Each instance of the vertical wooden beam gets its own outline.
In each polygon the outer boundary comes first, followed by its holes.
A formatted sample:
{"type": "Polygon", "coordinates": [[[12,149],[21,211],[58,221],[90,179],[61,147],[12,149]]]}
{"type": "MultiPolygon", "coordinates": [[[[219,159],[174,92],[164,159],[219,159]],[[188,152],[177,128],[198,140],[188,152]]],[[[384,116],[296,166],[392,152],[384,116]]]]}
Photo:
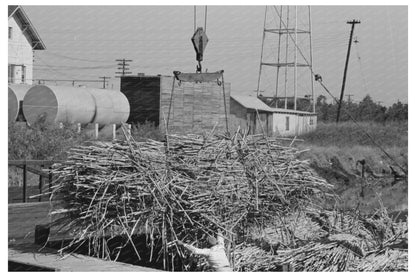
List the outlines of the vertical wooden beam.
{"type": "MultiPolygon", "coordinates": [[[[43,182],[44,184],[43,180],[43,176],[41,175],[39,175],[39,196],[38,201],[41,202],[42,198],[41,193],[42,195],[43,182]]],[[[41,172],[44,166],[42,164],[41,167],[41,172]]]]}
{"type": "Polygon", "coordinates": [[[99,133],[98,135],[99,132],[99,124],[97,123],[95,123],[94,127],[95,133],[94,131],[95,137],[95,139],[99,139],[98,138],[99,133]]]}
{"type": "Polygon", "coordinates": [[[112,124],[112,139],[115,140],[116,138],[116,124],[112,124]]]}
{"type": "Polygon", "coordinates": [[[128,129],[128,133],[130,137],[131,135],[131,133],[132,125],[130,124],[127,125],[128,129]]]}
{"type": "Polygon", "coordinates": [[[23,197],[22,202],[24,203],[26,202],[26,198],[27,196],[26,197],[27,181],[27,166],[26,161],[23,166],[23,197]]]}
{"type": "Polygon", "coordinates": [[[49,167],[49,174],[48,179],[49,185],[48,183],[49,189],[48,193],[49,192],[51,192],[52,182],[53,182],[53,178],[51,170],[51,167],[49,167]]]}

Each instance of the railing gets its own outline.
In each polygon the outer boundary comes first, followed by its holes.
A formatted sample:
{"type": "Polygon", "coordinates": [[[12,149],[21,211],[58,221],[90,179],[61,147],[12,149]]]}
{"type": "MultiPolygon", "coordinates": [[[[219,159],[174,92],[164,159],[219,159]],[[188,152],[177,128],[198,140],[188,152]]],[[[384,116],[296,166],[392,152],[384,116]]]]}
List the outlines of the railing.
{"type": "Polygon", "coordinates": [[[43,171],[43,169],[50,169],[53,164],[62,161],[44,160],[9,160],[8,163],[9,166],[13,166],[19,168],[23,170],[22,175],[23,173],[22,198],[23,203],[27,202],[27,194],[28,180],[27,178],[28,172],[35,174],[39,176],[39,194],[38,201],[41,202],[42,198],[41,196],[45,181],[45,179],[48,180],[49,188],[48,186],[49,191],[51,189],[52,179],[53,178],[52,173],[43,171]]]}

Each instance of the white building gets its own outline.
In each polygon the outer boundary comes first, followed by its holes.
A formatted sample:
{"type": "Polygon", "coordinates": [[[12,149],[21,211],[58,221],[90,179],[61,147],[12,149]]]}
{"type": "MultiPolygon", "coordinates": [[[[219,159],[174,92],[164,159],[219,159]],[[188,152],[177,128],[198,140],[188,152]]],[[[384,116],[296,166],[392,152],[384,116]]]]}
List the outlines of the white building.
{"type": "Polygon", "coordinates": [[[46,49],[45,45],[38,34],[36,30],[21,6],[15,5],[9,5],[8,8],[8,82],[16,84],[32,84],[33,74],[33,55],[35,50],[44,50],[46,49]]]}
{"type": "Polygon", "coordinates": [[[258,98],[253,96],[231,95],[230,106],[230,116],[234,126],[238,126],[242,129],[248,129],[250,134],[258,134],[263,132],[269,136],[298,136],[315,130],[317,123],[317,114],[303,111],[277,108],[271,108],[258,98]]]}

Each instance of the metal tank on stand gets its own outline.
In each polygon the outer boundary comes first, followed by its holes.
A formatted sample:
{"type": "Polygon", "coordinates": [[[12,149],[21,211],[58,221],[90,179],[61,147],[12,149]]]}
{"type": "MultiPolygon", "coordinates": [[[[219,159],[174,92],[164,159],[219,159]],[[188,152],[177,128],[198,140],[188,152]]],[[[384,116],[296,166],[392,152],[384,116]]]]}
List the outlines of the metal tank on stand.
{"type": "MultiPolygon", "coordinates": [[[[20,120],[19,115],[21,108],[21,103],[29,89],[33,86],[30,85],[18,84],[9,84],[8,87],[8,117],[9,121],[15,121],[20,120]]],[[[23,121],[26,119],[22,118],[21,120],[23,121]]]]}
{"type": "Polygon", "coordinates": [[[94,123],[100,124],[101,126],[109,124],[119,124],[127,121],[130,111],[130,107],[127,99],[121,92],[112,90],[102,89],[44,85],[34,85],[27,93],[23,101],[23,112],[27,120],[28,124],[32,124],[39,120],[49,123],[79,123],[83,125],[94,123]]]}

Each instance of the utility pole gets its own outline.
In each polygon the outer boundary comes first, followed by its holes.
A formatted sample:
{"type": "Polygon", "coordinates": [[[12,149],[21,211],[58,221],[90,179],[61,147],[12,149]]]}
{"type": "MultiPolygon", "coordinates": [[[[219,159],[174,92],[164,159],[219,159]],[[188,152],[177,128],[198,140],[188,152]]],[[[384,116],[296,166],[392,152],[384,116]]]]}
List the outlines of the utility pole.
{"type": "Polygon", "coordinates": [[[349,59],[351,46],[353,35],[355,24],[360,24],[360,21],[354,19],[354,20],[346,22],[348,23],[346,24],[351,24],[351,30],[350,34],[348,47],[346,60],[343,78],[343,82],[342,85],[340,98],[338,108],[336,122],[338,123],[339,121],[342,104],[344,93],[346,78],[347,74],[348,66],[349,59]]]}
{"type": "MultiPolygon", "coordinates": [[[[131,72],[128,72],[129,68],[127,67],[129,66],[128,62],[132,62],[132,60],[122,59],[116,59],[117,62],[119,62],[118,65],[119,66],[118,69],[122,71],[120,72],[116,72],[116,74],[121,74],[121,76],[126,76],[124,75],[128,74],[131,74],[131,72]]],[[[120,76],[116,76],[116,77],[120,77],[120,76]]]]}
{"type": "Polygon", "coordinates": [[[351,101],[352,96],[355,96],[352,94],[346,94],[346,95],[348,98],[348,102],[352,102],[351,101]]]}
{"type": "Polygon", "coordinates": [[[107,88],[106,87],[106,79],[110,79],[110,77],[104,76],[102,77],[98,77],[101,79],[103,79],[103,89],[107,88]]]}

